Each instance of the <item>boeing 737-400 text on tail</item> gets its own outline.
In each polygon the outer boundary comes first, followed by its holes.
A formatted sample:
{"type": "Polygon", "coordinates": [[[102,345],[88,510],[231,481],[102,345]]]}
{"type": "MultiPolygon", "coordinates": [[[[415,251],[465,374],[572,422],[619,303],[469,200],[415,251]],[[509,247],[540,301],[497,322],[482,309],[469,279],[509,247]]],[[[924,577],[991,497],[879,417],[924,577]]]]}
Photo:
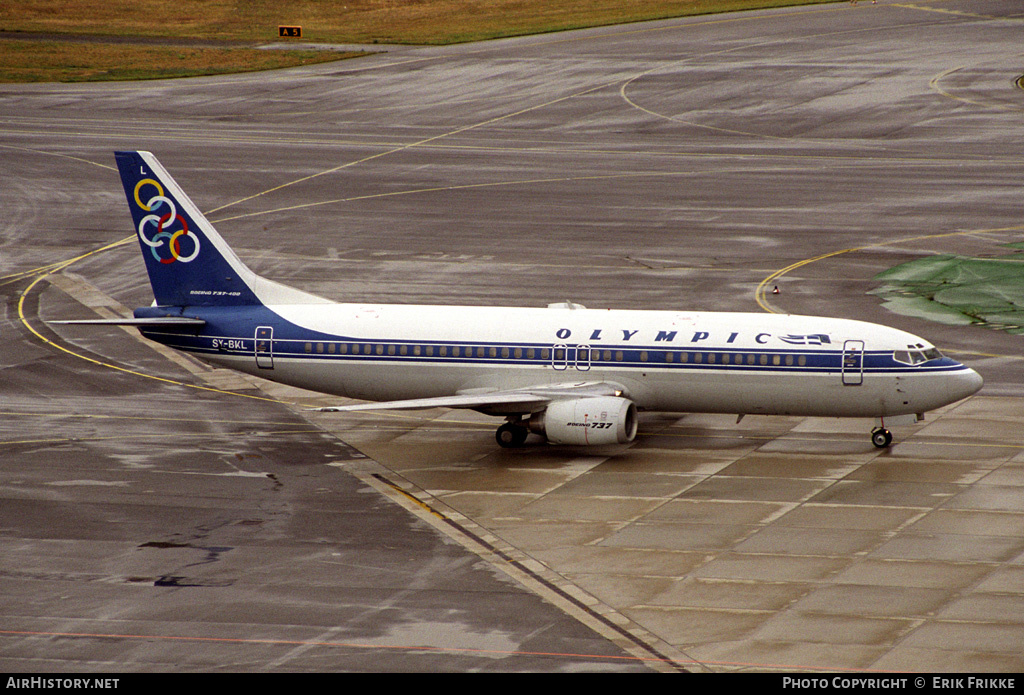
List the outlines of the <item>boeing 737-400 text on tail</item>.
{"type": "Polygon", "coordinates": [[[506,419],[495,435],[501,447],[521,446],[531,431],[554,443],[575,445],[627,443],[637,435],[637,410],[874,418],[873,444],[886,448],[893,440],[885,421],[915,421],[925,413],[972,395],[983,386],[977,372],[944,355],[924,339],[897,329],[853,320],[790,315],[589,309],[567,302],[543,308],[338,304],[264,278],[249,270],[151,153],[116,152],[116,160],[155,297],[154,305],[135,310],[133,319],[91,322],[136,325],[145,337],[212,363],[298,387],[376,403],[323,408],[339,412],[369,409],[466,408],[506,419]]]}

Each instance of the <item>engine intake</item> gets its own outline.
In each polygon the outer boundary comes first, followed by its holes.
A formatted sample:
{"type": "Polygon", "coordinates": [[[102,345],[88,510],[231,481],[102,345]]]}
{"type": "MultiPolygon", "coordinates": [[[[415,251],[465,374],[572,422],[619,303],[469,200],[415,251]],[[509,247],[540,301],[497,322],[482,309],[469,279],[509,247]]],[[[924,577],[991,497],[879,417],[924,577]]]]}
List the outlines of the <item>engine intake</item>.
{"type": "Polygon", "coordinates": [[[584,445],[623,444],[633,440],[637,432],[637,410],[634,403],[624,398],[605,396],[553,402],[545,411],[533,414],[529,422],[529,429],[546,437],[548,441],[555,444],[584,445]]]}

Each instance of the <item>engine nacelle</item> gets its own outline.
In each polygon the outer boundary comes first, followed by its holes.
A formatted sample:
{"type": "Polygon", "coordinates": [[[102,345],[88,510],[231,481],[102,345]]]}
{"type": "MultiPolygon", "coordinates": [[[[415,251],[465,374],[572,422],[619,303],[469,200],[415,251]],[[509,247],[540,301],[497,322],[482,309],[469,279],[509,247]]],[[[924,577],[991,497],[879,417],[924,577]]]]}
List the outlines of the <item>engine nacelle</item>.
{"type": "Polygon", "coordinates": [[[550,443],[573,445],[601,445],[631,442],[637,434],[637,410],[635,404],[627,399],[608,396],[559,401],[553,403],[544,411],[533,415],[529,422],[530,431],[544,435],[550,443]]]}

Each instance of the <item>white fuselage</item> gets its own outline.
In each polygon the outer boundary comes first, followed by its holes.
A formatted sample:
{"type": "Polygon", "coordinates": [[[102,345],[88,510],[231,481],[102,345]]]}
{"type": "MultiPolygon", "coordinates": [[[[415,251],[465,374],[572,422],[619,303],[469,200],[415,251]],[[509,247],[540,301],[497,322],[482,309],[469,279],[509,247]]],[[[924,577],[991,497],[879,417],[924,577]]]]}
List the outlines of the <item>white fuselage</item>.
{"type": "MultiPolygon", "coordinates": [[[[295,386],[358,399],[385,401],[576,382],[614,383],[641,409],[658,411],[880,417],[926,412],[973,394],[982,385],[979,375],[944,356],[914,363],[894,359],[900,352],[935,350],[921,338],[899,330],[854,320],[765,314],[611,310],[572,308],[509,308],[349,304],[269,306],[244,327],[225,332],[212,320],[200,338],[177,346],[213,362],[295,386]]],[[[174,345],[171,336],[149,332],[150,337],[174,345]]]]}

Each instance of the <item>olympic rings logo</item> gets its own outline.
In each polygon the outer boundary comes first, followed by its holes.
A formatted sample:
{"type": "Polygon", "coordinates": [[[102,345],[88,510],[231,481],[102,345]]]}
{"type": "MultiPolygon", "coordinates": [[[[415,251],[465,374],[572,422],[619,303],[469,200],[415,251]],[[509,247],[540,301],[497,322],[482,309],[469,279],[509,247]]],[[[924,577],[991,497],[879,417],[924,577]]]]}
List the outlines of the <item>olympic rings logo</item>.
{"type": "Polygon", "coordinates": [[[163,210],[163,214],[149,214],[139,222],[138,233],[140,240],[149,247],[155,259],[164,265],[176,262],[187,263],[197,258],[200,248],[199,236],[189,231],[185,218],[178,214],[173,201],[164,195],[164,188],[154,179],[142,179],[136,185],[134,191],[135,202],[140,208],[148,212],[153,212],[158,208],[163,210]],[[157,193],[144,204],[140,197],[140,190],[147,184],[154,187],[157,193]],[[181,237],[186,237],[191,241],[192,249],[190,254],[184,255],[181,248],[181,237]],[[166,243],[170,257],[164,257],[157,251],[166,243]],[[146,231],[147,226],[155,227],[155,234],[148,238],[146,231]],[[174,222],[179,222],[181,229],[173,230],[174,222]]]}

